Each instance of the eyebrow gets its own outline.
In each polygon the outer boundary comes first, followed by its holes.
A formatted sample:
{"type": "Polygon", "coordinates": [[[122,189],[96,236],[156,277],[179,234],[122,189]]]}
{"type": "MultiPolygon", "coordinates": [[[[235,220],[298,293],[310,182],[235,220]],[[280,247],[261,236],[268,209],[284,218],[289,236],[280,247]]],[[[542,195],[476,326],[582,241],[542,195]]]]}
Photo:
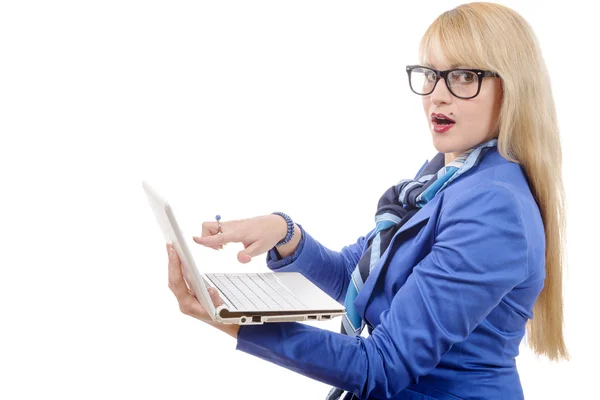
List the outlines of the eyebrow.
{"type": "MultiPolygon", "coordinates": [[[[452,64],[449,69],[454,69],[459,68],[461,64],[452,64]]],[[[435,69],[437,69],[432,66],[432,65],[428,63],[424,63],[423,65],[430,68],[435,69]]]]}

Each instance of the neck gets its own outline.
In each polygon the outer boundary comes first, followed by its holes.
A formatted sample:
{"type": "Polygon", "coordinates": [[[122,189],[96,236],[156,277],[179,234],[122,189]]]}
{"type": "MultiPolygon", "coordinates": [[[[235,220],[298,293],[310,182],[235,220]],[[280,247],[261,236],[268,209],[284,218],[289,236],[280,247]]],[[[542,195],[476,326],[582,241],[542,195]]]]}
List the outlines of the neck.
{"type": "Polygon", "coordinates": [[[445,153],[445,165],[447,165],[458,157],[461,154],[457,155],[453,154],[455,153],[445,153]]]}

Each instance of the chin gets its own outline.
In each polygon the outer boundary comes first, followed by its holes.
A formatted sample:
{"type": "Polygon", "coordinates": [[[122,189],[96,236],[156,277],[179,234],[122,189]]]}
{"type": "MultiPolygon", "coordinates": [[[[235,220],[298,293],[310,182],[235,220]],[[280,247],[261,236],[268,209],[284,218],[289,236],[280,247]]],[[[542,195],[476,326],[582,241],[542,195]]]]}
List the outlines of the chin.
{"type": "Polygon", "coordinates": [[[433,145],[438,152],[447,153],[456,152],[458,147],[456,141],[451,138],[442,136],[434,132],[433,131],[433,135],[432,139],[433,145]]]}

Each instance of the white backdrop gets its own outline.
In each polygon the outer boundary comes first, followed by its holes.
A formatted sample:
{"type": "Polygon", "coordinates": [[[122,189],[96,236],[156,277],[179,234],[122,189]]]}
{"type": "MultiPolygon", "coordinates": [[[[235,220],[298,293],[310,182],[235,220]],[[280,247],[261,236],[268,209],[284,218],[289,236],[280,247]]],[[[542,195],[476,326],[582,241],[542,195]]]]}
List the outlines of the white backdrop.
{"type": "MultiPolygon", "coordinates": [[[[419,39],[438,14],[461,3],[454,1],[402,2],[308,1],[121,1],[0,2],[0,267],[0,399],[60,398],[65,399],[208,398],[320,399],[329,387],[238,351],[232,338],[180,313],[167,284],[167,259],[163,241],[140,185],[145,178],[169,199],[188,236],[201,233],[201,223],[219,213],[225,220],[285,211],[327,247],[339,249],[370,230],[380,194],[400,179],[413,176],[425,160],[435,155],[419,97],[409,91],[404,65],[416,62],[419,39]]],[[[584,2],[503,1],[530,21],[539,38],[551,76],[563,141],[565,179],[568,198],[568,241],[569,269],[566,276],[566,338],[573,360],[557,364],[537,359],[525,345],[517,361],[527,399],[567,398],[595,390],[598,352],[594,323],[598,312],[597,284],[599,263],[595,255],[599,218],[593,205],[595,180],[585,178],[588,171],[596,168],[598,92],[596,52],[597,21],[584,2]]],[[[243,266],[235,258],[242,245],[230,245],[222,253],[193,246],[195,255],[211,271],[266,271],[264,255],[243,266]]],[[[338,319],[317,325],[338,331],[338,319]]]]}

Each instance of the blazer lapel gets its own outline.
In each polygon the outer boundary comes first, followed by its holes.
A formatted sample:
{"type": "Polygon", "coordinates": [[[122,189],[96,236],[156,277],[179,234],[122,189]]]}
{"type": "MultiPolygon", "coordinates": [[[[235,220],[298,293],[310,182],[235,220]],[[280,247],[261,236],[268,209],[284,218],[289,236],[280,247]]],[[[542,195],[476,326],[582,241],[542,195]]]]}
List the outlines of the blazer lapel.
{"type": "MultiPolygon", "coordinates": [[[[401,233],[430,218],[433,212],[437,207],[442,196],[436,195],[404,225],[397,231],[386,250],[370,273],[369,276],[357,296],[354,303],[355,307],[359,314],[364,317],[366,305],[371,297],[375,284],[384,265],[389,255],[389,251],[393,246],[394,242],[401,233]]],[[[483,159],[480,165],[474,171],[470,171],[471,175],[478,169],[484,169],[492,166],[511,163],[500,155],[496,147],[494,147],[489,150],[487,155],[483,159]]],[[[477,184],[480,178],[476,178],[470,186],[477,184]]],[[[465,178],[462,176],[451,184],[454,184],[461,179],[465,178]]],[[[422,169],[426,166],[427,162],[420,168],[422,169]]]]}
{"type": "Polygon", "coordinates": [[[401,233],[411,228],[424,221],[429,219],[439,200],[440,196],[436,196],[429,202],[398,230],[380,259],[370,272],[368,277],[362,288],[358,294],[354,302],[355,307],[359,314],[364,317],[364,313],[367,303],[371,296],[376,282],[381,271],[389,255],[389,250],[393,247],[393,243],[401,233]]]}

